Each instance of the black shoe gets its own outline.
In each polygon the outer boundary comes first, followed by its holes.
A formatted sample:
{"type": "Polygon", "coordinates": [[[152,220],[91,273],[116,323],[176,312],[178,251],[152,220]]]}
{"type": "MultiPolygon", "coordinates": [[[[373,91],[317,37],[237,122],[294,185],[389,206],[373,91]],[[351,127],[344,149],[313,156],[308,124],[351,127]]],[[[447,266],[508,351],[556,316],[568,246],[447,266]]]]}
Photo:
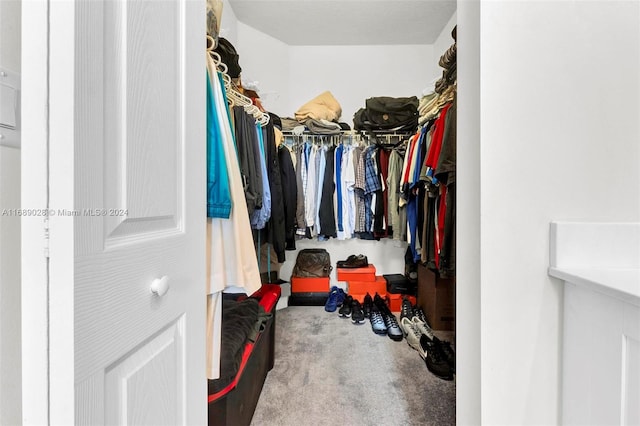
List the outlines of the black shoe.
{"type": "Polygon", "coordinates": [[[383,335],[387,334],[387,329],[382,315],[375,304],[374,304],[370,313],[370,318],[369,318],[373,332],[376,334],[383,335]]]}
{"type": "Polygon", "coordinates": [[[403,297],[400,314],[400,321],[402,321],[402,319],[406,317],[410,319],[411,320],[414,315],[413,312],[413,308],[411,302],[405,297],[403,297]]]}
{"type": "Polygon", "coordinates": [[[351,317],[352,311],[352,306],[353,300],[352,296],[348,295],[347,295],[342,304],[338,312],[340,317],[347,318],[351,317]]]}
{"type": "Polygon", "coordinates": [[[371,309],[372,311],[373,302],[372,298],[368,292],[365,296],[363,306],[363,311],[365,318],[369,318],[370,317],[371,309]]]}
{"type": "Polygon", "coordinates": [[[368,266],[368,261],[366,256],[361,254],[359,255],[352,255],[348,257],[346,261],[337,261],[336,265],[339,268],[359,268],[368,266]]]}
{"type": "Polygon", "coordinates": [[[360,303],[357,299],[353,299],[351,314],[351,319],[354,324],[363,324],[365,320],[364,312],[360,303]]]}
{"type": "Polygon", "coordinates": [[[441,348],[445,358],[453,374],[455,374],[455,353],[449,341],[441,341],[436,337],[434,335],[434,341],[440,342],[441,348]]]}
{"type": "Polygon", "coordinates": [[[423,350],[427,353],[425,360],[428,370],[437,377],[446,380],[453,380],[453,374],[449,365],[445,358],[445,356],[440,341],[435,340],[430,340],[426,335],[422,335],[420,339],[420,344],[423,350]]]}
{"type": "Polygon", "coordinates": [[[413,316],[417,316],[421,321],[430,326],[429,322],[427,321],[426,316],[422,308],[418,306],[415,306],[413,309],[413,316]]]}
{"type": "Polygon", "coordinates": [[[374,300],[374,303],[382,316],[385,325],[387,330],[387,334],[392,340],[397,341],[401,341],[403,337],[403,333],[399,325],[395,316],[391,312],[386,302],[376,293],[374,300]]]}

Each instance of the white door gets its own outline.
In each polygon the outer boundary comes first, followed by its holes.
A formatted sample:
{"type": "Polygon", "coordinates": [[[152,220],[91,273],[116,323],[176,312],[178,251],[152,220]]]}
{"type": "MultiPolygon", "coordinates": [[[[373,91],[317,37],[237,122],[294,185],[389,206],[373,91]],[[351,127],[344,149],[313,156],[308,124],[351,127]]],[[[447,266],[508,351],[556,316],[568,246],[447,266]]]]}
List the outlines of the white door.
{"type": "MultiPolygon", "coordinates": [[[[52,1],[26,5],[23,13],[39,14],[48,31],[32,26],[27,31],[48,35],[48,40],[40,38],[39,54],[48,56],[47,72],[48,120],[42,120],[47,141],[48,186],[49,230],[48,266],[42,269],[46,275],[48,339],[30,336],[35,359],[42,343],[46,345],[47,393],[39,387],[35,376],[25,381],[24,399],[46,395],[48,403],[25,401],[25,425],[46,420],[52,424],[105,424],[190,425],[206,423],[205,300],[206,149],[205,140],[205,1],[181,0],[95,0],[74,2],[52,1]],[[41,411],[40,416],[28,411],[30,407],[41,411]]],[[[35,49],[38,36],[27,35],[22,49],[35,49]]],[[[43,58],[29,59],[36,63],[43,58]]]]}

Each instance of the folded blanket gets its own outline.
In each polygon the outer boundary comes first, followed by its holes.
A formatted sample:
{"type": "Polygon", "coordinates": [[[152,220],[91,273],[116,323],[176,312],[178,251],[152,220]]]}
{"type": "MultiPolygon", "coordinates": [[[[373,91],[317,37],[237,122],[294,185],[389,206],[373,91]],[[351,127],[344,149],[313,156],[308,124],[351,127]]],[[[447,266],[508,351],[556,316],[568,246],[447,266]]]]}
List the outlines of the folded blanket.
{"type": "Polygon", "coordinates": [[[341,126],[337,123],[324,120],[309,119],[305,121],[306,128],[307,127],[311,133],[316,134],[331,135],[340,134],[342,130],[341,126]]]}
{"type": "Polygon", "coordinates": [[[303,123],[309,118],[319,120],[324,119],[330,121],[336,121],[341,117],[342,110],[340,105],[333,95],[329,91],[325,91],[299,108],[295,114],[295,118],[298,122],[303,123]]]}

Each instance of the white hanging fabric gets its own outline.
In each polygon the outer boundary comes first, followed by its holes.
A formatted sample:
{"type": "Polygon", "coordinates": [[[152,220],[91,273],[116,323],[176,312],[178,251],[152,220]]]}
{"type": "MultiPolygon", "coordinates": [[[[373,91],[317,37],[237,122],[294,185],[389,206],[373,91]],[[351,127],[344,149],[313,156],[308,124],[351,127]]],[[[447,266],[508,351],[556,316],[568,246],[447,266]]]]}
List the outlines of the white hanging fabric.
{"type": "Polygon", "coordinates": [[[224,143],[224,148],[228,171],[232,202],[232,207],[230,220],[211,218],[209,229],[209,239],[211,243],[211,269],[210,292],[214,292],[227,287],[242,287],[248,295],[260,289],[261,283],[257,259],[254,251],[253,240],[235,145],[230,123],[227,113],[226,101],[221,83],[211,59],[209,59],[209,75],[212,80],[212,85],[219,121],[224,143]]]}
{"type": "Polygon", "coordinates": [[[254,250],[248,212],[245,200],[235,144],[228,113],[224,89],[214,61],[207,53],[207,68],[217,115],[217,127],[221,133],[228,175],[232,204],[230,219],[214,218],[207,219],[207,299],[207,378],[212,379],[219,378],[220,355],[221,291],[229,287],[241,288],[249,295],[258,290],[261,285],[258,263],[254,250]]]}

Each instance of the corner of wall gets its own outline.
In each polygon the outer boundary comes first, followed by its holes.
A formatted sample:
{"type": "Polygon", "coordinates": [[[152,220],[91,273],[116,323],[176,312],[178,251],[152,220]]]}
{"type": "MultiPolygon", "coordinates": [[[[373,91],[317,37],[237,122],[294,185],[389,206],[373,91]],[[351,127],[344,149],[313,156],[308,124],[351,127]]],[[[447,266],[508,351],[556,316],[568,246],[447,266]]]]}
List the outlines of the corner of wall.
{"type": "Polygon", "coordinates": [[[238,42],[238,20],[228,0],[223,0],[223,6],[222,15],[220,23],[220,36],[228,40],[235,46],[238,42]]]}

